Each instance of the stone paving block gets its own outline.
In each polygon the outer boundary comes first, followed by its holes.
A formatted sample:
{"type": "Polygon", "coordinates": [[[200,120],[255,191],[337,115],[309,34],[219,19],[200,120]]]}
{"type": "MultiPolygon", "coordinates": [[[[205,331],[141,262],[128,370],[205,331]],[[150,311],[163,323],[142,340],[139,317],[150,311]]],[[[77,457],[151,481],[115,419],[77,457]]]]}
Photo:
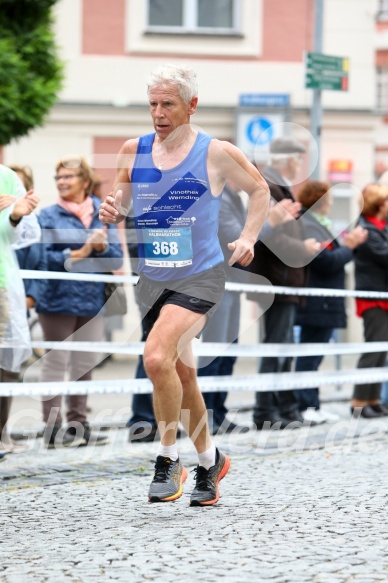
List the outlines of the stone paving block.
{"type": "Polygon", "coordinates": [[[9,481],[4,482],[0,494],[0,501],[6,510],[7,544],[0,544],[0,554],[5,550],[10,554],[9,568],[0,572],[0,580],[7,573],[18,578],[16,583],[24,583],[23,577],[34,576],[39,583],[45,583],[52,564],[62,565],[52,583],[72,582],[95,583],[110,581],[159,581],[161,569],[172,578],[171,561],[179,564],[181,580],[196,581],[198,572],[209,573],[214,580],[221,574],[222,580],[239,583],[244,580],[282,582],[344,583],[382,581],[381,573],[387,573],[385,523],[380,516],[385,503],[386,481],[382,471],[388,439],[378,438],[385,447],[373,457],[356,450],[348,451],[343,447],[332,450],[330,460],[322,450],[275,454],[264,459],[254,454],[233,457],[231,472],[220,485],[222,498],[216,508],[189,508],[188,501],[193,482],[189,477],[182,499],[170,504],[154,505],[147,503],[147,492],[152,469],[151,447],[127,462],[119,446],[106,460],[101,452],[93,452],[99,459],[91,462],[80,452],[60,452],[59,456],[50,458],[49,469],[44,473],[43,457],[26,458],[10,469],[16,475],[17,489],[9,489],[9,481]],[[365,531],[367,543],[358,535],[357,524],[365,531]],[[146,468],[137,475],[136,467],[146,468]],[[70,471],[60,471],[62,464],[70,471]]]}

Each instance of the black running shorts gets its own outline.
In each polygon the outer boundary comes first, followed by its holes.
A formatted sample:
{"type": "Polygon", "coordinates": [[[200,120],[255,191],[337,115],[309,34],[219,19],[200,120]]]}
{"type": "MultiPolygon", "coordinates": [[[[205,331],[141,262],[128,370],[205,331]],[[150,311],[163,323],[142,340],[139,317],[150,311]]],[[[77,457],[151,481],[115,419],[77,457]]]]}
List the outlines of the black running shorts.
{"type": "Polygon", "coordinates": [[[206,314],[209,319],[217,308],[222,298],[225,286],[225,273],[221,264],[211,269],[183,279],[160,282],[148,279],[141,273],[136,288],[136,296],[139,303],[146,338],[158,318],[163,305],[172,304],[180,306],[196,313],[206,314]]]}

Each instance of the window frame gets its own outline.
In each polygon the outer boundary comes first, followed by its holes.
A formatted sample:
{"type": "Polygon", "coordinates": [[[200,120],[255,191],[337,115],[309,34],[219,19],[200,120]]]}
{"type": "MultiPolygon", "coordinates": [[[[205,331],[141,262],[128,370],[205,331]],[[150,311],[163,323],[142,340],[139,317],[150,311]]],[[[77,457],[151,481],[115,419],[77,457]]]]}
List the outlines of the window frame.
{"type": "Polygon", "coordinates": [[[387,113],[388,109],[388,66],[378,66],[376,69],[376,111],[383,113],[387,113]]]}
{"type": "Polygon", "coordinates": [[[146,7],[146,17],[145,34],[193,35],[198,36],[202,35],[225,36],[241,36],[241,8],[240,4],[241,0],[233,0],[233,27],[200,27],[196,24],[198,20],[198,0],[182,0],[183,4],[183,26],[176,26],[150,25],[150,0],[147,0],[146,7]]]}
{"type": "Polygon", "coordinates": [[[388,1],[386,0],[379,0],[378,8],[376,16],[376,21],[379,22],[388,22],[388,1]]]}

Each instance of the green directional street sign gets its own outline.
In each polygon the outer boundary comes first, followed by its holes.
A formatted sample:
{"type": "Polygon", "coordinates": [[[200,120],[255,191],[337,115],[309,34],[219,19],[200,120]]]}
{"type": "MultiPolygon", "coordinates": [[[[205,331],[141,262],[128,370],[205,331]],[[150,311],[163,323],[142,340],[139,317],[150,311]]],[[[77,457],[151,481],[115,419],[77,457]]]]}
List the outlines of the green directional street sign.
{"type": "Polygon", "coordinates": [[[348,90],[349,59],[344,57],[339,57],[327,55],[319,53],[307,52],[305,56],[305,87],[315,89],[322,90],[326,89],[344,91],[348,90]]]}

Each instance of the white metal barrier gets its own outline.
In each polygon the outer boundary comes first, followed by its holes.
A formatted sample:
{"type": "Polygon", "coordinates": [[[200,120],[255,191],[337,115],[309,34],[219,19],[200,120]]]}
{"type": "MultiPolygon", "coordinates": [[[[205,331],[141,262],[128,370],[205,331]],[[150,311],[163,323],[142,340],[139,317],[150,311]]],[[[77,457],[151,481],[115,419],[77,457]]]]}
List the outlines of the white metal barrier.
{"type": "MultiPolygon", "coordinates": [[[[336,385],[350,383],[364,383],[388,381],[388,368],[376,368],[318,372],[281,373],[225,377],[200,377],[199,382],[202,392],[251,390],[256,391],[276,391],[306,388],[319,385],[336,385]]],[[[194,355],[199,356],[275,357],[289,357],[321,355],[340,355],[388,351],[388,342],[363,343],[270,344],[250,345],[194,342],[194,355]]],[[[40,395],[106,393],[148,393],[153,390],[149,379],[116,380],[63,382],[58,391],[58,382],[48,383],[0,383],[0,396],[40,395]]],[[[388,292],[373,292],[319,288],[299,288],[249,284],[239,284],[227,282],[226,289],[233,291],[307,296],[348,297],[388,299],[388,292]]],[[[48,350],[84,351],[112,354],[141,355],[144,348],[144,343],[78,342],[43,342],[33,341],[31,347],[48,350]]],[[[108,274],[93,274],[21,270],[22,277],[26,279],[61,279],[85,281],[118,282],[136,284],[138,276],[120,276],[108,274]]]]}
{"type": "MultiPolygon", "coordinates": [[[[381,299],[388,299],[388,292],[376,292],[320,288],[304,288],[251,284],[243,284],[230,282],[226,282],[226,289],[230,291],[249,292],[253,292],[265,294],[278,294],[308,296],[331,297],[351,297],[381,299]]],[[[28,279],[48,279],[65,280],[126,283],[131,284],[136,284],[138,280],[138,276],[121,276],[108,274],[92,274],[28,270],[21,270],[20,273],[23,278],[28,279]]]]}
{"type": "MultiPolygon", "coordinates": [[[[388,342],[360,343],[325,343],[303,344],[262,344],[254,345],[248,344],[207,343],[193,342],[193,351],[195,356],[231,356],[252,358],[257,357],[290,357],[324,355],[344,355],[364,353],[383,352],[388,351],[388,342]]],[[[59,350],[131,355],[142,355],[145,342],[129,343],[101,342],[55,342],[31,341],[32,348],[51,350],[59,350]]]]}
{"type": "MultiPolygon", "coordinates": [[[[255,375],[208,377],[199,377],[198,381],[202,392],[232,391],[276,391],[307,388],[321,385],[332,386],[349,383],[355,383],[359,384],[373,382],[388,381],[388,368],[371,368],[334,371],[317,371],[313,375],[309,372],[291,373],[267,373],[255,375]]],[[[114,393],[141,394],[152,392],[152,385],[148,379],[110,379],[106,380],[78,381],[60,383],[56,382],[0,383],[0,396],[47,396],[60,394],[64,395],[81,394],[110,394],[114,393]]]]}

